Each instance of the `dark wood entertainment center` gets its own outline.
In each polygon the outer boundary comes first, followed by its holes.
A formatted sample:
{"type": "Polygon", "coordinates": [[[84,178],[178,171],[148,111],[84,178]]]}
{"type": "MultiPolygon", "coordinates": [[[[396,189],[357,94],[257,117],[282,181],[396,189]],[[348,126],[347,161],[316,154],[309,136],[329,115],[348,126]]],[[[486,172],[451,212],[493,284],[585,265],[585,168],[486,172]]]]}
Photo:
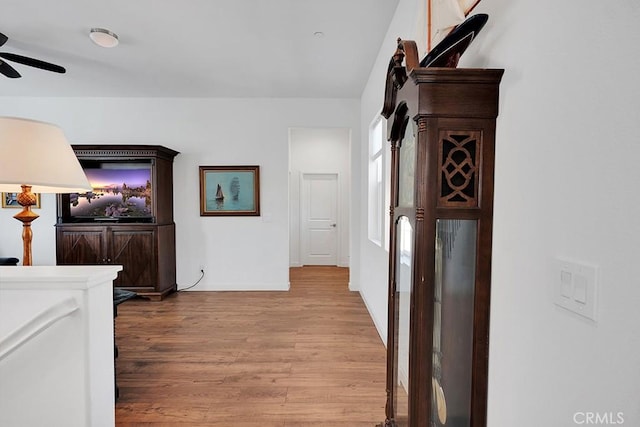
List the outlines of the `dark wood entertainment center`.
{"type": "Polygon", "coordinates": [[[83,167],[100,168],[118,167],[124,169],[130,166],[142,165],[150,170],[150,215],[145,217],[108,216],[91,218],[73,215],[71,194],[58,194],[57,207],[56,244],[58,265],[101,264],[123,265],[123,270],[114,282],[115,287],[132,291],[158,301],[176,289],[175,225],[173,215],[173,159],[179,153],[163,146],[151,145],[72,145],[75,153],[83,167]]]}

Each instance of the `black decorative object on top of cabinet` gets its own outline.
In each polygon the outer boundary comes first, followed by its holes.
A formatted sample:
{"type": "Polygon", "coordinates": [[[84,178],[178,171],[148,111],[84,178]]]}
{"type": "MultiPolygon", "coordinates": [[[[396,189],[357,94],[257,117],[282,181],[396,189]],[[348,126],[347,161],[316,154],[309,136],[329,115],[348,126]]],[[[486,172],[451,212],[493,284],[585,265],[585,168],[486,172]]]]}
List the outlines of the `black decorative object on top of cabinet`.
{"type": "Polygon", "coordinates": [[[498,114],[499,86],[504,70],[490,69],[420,68],[415,42],[399,40],[398,47],[390,63],[382,115],[388,120],[388,135],[392,154],[390,251],[388,309],[386,426],[431,427],[485,427],[488,377],[489,319],[493,207],[493,187],[496,119],[498,114]]]}
{"type": "Polygon", "coordinates": [[[176,290],[175,225],[173,217],[173,159],[179,153],[166,147],[151,145],[73,145],[74,150],[94,189],[91,194],[58,194],[56,234],[57,265],[100,264],[123,265],[123,269],[113,285],[153,299],[159,299],[176,290]]]}

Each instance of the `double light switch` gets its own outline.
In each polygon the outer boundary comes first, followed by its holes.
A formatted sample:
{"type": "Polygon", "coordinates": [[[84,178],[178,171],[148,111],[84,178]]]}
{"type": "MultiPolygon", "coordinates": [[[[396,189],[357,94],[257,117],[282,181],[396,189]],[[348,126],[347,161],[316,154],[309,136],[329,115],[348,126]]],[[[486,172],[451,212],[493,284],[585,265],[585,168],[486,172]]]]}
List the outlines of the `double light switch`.
{"type": "Polygon", "coordinates": [[[578,263],[566,260],[556,259],[554,263],[554,300],[555,304],[578,314],[592,320],[596,321],[597,275],[597,267],[578,263]]]}

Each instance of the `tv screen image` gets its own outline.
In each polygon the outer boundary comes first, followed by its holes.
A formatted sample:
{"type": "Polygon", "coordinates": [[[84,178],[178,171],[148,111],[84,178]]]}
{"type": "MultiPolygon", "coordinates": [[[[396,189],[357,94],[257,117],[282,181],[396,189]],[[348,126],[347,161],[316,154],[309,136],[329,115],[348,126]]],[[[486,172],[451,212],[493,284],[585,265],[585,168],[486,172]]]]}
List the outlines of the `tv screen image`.
{"type": "Polygon", "coordinates": [[[72,217],[81,218],[109,219],[128,218],[143,218],[152,216],[151,205],[151,168],[127,168],[117,169],[111,168],[107,169],[103,168],[98,169],[89,168],[83,169],[94,191],[85,193],[78,193],[70,194],[70,213],[72,217]]]}

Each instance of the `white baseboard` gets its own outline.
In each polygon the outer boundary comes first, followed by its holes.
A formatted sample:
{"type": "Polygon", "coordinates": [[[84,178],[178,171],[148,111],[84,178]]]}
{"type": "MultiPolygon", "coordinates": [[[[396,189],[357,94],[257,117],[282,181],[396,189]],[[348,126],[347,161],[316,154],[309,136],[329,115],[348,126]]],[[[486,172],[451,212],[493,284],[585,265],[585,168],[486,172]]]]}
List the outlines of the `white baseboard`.
{"type": "Polygon", "coordinates": [[[363,301],[366,307],[370,317],[372,320],[380,337],[382,342],[386,349],[387,343],[387,338],[383,333],[383,332],[386,328],[386,324],[384,330],[373,315],[372,317],[372,311],[367,301],[364,297],[362,293],[360,293],[361,298],[363,301]]]}
{"type": "Polygon", "coordinates": [[[237,291],[287,291],[291,288],[289,282],[280,284],[276,283],[218,283],[196,286],[193,288],[185,291],[237,291]]]}

